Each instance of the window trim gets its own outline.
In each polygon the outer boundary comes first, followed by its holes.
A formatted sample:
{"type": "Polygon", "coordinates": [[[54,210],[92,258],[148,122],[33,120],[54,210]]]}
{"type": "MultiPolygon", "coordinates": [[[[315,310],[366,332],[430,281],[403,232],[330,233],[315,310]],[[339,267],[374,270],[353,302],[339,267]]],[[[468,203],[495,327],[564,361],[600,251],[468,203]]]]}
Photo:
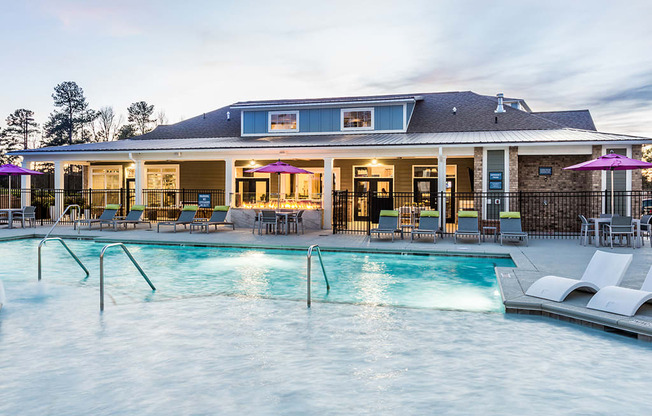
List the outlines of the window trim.
{"type": "Polygon", "coordinates": [[[268,133],[285,132],[300,132],[300,122],[299,124],[300,110],[288,110],[286,111],[268,111],[267,119],[268,117],[267,129],[268,133]],[[271,125],[271,121],[272,115],[278,115],[280,114],[294,114],[296,117],[296,129],[276,129],[272,130],[271,125]]]}
{"type": "Polygon", "coordinates": [[[363,131],[374,130],[375,122],[375,111],[374,107],[365,107],[361,108],[340,108],[340,131],[363,131]],[[369,111],[371,114],[371,127],[344,127],[344,112],[353,112],[355,111],[369,111]]]}

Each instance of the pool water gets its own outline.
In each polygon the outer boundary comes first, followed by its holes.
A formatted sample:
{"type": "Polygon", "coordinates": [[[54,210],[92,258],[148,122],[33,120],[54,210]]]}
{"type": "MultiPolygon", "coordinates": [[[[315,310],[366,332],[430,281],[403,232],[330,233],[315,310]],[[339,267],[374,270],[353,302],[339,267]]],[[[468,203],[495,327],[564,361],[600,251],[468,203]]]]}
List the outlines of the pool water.
{"type": "MultiPolygon", "coordinates": [[[[182,289],[173,272],[192,274],[193,265],[199,270],[218,266],[205,259],[225,256],[226,251],[205,255],[184,256],[172,248],[132,246],[136,258],[151,258],[143,264],[160,288],[154,296],[132,267],[115,255],[106,263],[121,265],[107,276],[116,305],[109,303],[104,313],[98,313],[96,256],[99,245],[73,242],[72,247],[92,259],[91,278],[81,283],[82,271],[55,245],[46,247],[43,282],[36,282],[36,252],[32,240],[0,243],[0,279],[4,280],[7,301],[0,313],[0,415],[272,415],[523,414],[531,415],[622,414],[647,414],[652,403],[649,393],[652,349],[649,343],[540,317],[434,309],[374,306],[374,300],[402,299],[387,296],[396,283],[388,276],[383,286],[356,285],[346,303],[315,303],[312,308],[276,295],[271,299],[258,295],[272,292],[274,273],[247,282],[242,279],[225,288],[209,286],[177,296],[162,296],[173,288],[182,289]],[[238,296],[209,295],[223,289],[238,296]],[[176,265],[175,255],[188,264],[176,265]],[[165,258],[148,255],[159,250],[165,258]],[[369,303],[349,303],[351,299],[369,303]]],[[[346,285],[343,277],[334,272],[332,293],[346,285]]],[[[364,265],[380,257],[349,254],[364,265]]],[[[436,261],[440,259],[406,256],[406,261],[436,261]]],[[[292,265],[291,254],[273,252],[292,265]]],[[[380,274],[377,264],[366,272],[380,274]]],[[[256,267],[253,260],[239,267],[256,267]]],[[[215,279],[226,272],[215,270],[215,279]]],[[[196,281],[200,287],[208,277],[196,281]]]]}
{"type": "MultiPolygon", "coordinates": [[[[164,246],[150,245],[128,245],[129,249],[158,289],[153,293],[119,247],[115,247],[105,255],[105,286],[107,295],[116,303],[163,300],[173,298],[221,294],[226,295],[263,297],[278,299],[306,300],[306,251],[164,246]]],[[[494,266],[513,266],[512,259],[330,252],[325,251],[323,257],[331,289],[327,291],[317,255],[313,255],[312,278],[312,301],[373,304],[407,307],[465,310],[488,312],[501,312],[503,308],[494,271],[494,266]]],[[[42,248],[43,268],[43,280],[52,283],[77,284],[97,289],[99,282],[99,254],[104,244],[88,241],[66,240],[68,245],[91,271],[89,279],[83,279],[84,273],[58,242],[50,241],[42,248]]],[[[31,239],[0,243],[0,259],[18,255],[27,259],[35,257],[39,240],[31,239]]],[[[12,263],[4,270],[2,278],[7,284],[14,280],[36,279],[37,274],[34,261],[12,263]]]]}

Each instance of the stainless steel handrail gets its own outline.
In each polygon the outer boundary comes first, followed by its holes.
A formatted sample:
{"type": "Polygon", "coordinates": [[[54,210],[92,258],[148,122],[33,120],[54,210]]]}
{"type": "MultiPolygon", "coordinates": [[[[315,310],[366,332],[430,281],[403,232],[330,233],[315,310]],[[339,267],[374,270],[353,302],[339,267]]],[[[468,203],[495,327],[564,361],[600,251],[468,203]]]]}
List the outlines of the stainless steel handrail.
{"type": "Polygon", "coordinates": [[[103,311],[104,307],[104,257],[105,253],[109,248],[113,247],[120,246],[131,261],[154,292],[156,289],[144,271],[123,243],[112,243],[104,246],[100,254],[100,310],[103,311]]]}
{"type": "Polygon", "coordinates": [[[325,281],[327,289],[327,294],[330,290],[330,286],[324,266],[321,251],[318,245],[314,244],[309,247],[307,251],[307,307],[311,307],[311,264],[312,252],[316,249],[319,259],[321,266],[322,271],[325,281]]]}
{"type": "MultiPolygon", "coordinates": [[[[71,207],[77,208],[78,216],[81,217],[81,208],[79,205],[75,204],[71,204],[66,207],[64,211],[46,234],[43,240],[47,239],[51,233],[68,211],[71,207]]],[[[79,231],[78,229],[78,233],[79,235],[79,231]]]]}
{"type": "Polygon", "coordinates": [[[38,280],[40,281],[42,277],[42,267],[41,252],[42,246],[44,246],[47,241],[59,241],[77,263],[84,271],[87,278],[90,274],[88,270],[81,261],[67,245],[62,238],[57,237],[51,238],[46,237],[39,243],[38,248],[38,280]]]}

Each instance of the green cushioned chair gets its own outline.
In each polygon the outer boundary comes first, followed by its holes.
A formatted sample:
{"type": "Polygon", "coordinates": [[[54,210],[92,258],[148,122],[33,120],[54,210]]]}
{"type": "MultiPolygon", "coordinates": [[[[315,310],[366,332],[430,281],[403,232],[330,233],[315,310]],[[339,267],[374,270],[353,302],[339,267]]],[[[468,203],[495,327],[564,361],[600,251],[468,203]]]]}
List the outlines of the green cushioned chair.
{"type": "Polygon", "coordinates": [[[481,235],[479,230],[478,213],[477,211],[458,211],[458,227],[454,234],[454,241],[456,245],[458,236],[472,237],[478,239],[478,245],[481,241],[480,239],[481,235]]]}
{"type": "Polygon", "coordinates": [[[177,225],[183,225],[185,230],[187,225],[192,224],[195,219],[196,214],[199,206],[193,205],[184,206],[177,220],[173,221],[159,222],[157,225],[157,232],[160,232],[160,226],[173,226],[173,231],[176,232],[177,225]]]}
{"type": "Polygon", "coordinates": [[[213,210],[211,217],[207,220],[197,219],[190,224],[190,233],[192,233],[194,228],[204,229],[207,234],[210,226],[213,225],[215,226],[215,230],[217,230],[218,225],[226,225],[231,226],[234,231],[235,227],[234,223],[225,221],[229,210],[229,206],[216,206],[213,210]]]}
{"type": "MultiPolygon", "coordinates": [[[[117,231],[119,225],[124,225],[126,230],[129,224],[133,224],[135,230],[138,224],[147,224],[152,229],[152,223],[148,221],[142,221],[141,218],[143,214],[146,207],[143,205],[133,205],[130,210],[126,217],[117,217],[108,223],[108,224],[113,226],[113,231],[117,231]]],[[[102,229],[102,223],[100,223],[100,232],[102,229]]]]}
{"type": "Polygon", "coordinates": [[[378,227],[374,228],[370,230],[370,236],[377,234],[379,238],[381,234],[391,234],[393,243],[394,239],[394,235],[397,231],[401,233],[401,238],[403,238],[402,230],[398,227],[399,213],[397,210],[382,210],[380,211],[378,227]]]}
{"type": "Polygon", "coordinates": [[[523,231],[522,230],[521,217],[520,212],[500,212],[499,216],[500,218],[500,244],[503,245],[503,239],[508,238],[514,238],[525,242],[526,246],[528,245],[528,233],[523,231]]]}
{"type": "Polygon", "coordinates": [[[115,217],[121,206],[120,204],[107,204],[104,210],[98,219],[84,219],[76,220],[74,224],[74,229],[81,226],[83,224],[87,224],[89,229],[91,229],[93,224],[100,224],[100,229],[102,224],[109,224],[114,221],[115,217]]]}
{"type": "Polygon", "coordinates": [[[419,223],[418,228],[412,230],[411,235],[411,242],[413,242],[415,237],[419,238],[420,236],[425,235],[433,235],[433,242],[436,243],[436,233],[440,232],[439,219],[439,211],[427,211],[425,210],[420,212],[419,217],[419,223]]]}

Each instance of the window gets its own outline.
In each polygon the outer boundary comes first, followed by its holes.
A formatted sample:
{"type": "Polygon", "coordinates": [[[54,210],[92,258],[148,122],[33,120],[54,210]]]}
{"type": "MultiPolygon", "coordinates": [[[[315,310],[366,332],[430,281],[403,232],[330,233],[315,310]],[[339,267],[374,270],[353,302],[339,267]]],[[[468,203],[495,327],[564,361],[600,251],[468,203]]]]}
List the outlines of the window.
{"type": "Polygon", "coordinates": [[[374,121],[374,112],[373,108],[362,108],[358,109],[341,109],[341,130],[369,130],[373,129],[374,121]]]}
{"type": "Polygon", "coordinates": [[[146,165],[146,189],[155,191],[145,191],[147,196],[146,200],[149,207],[162,207],[175,206],[179,205],[178,194],[177,190],[179,187],[179,165],[146,165]],[[169,192],[163,192],[160,190],[169,190],[169,192]]]}
{"type": "Polygon", "coordinates": [[[122,167],[118,165],[114,166],[103,166],[91,167],[91,187],[93,190],[91,200],[91,205],[100,207],[108,204],[116,204],[120,203],[120,189],[122,186],[122,167]]]}
{"type": "Polygon", "coordinates": [[[292,111],[290,112],[269,112],[268,123],[268,132],[294,132],[298,131],[299,113],[298,111],[292,111]]]}
{"type": "Polygon", "coordinates": [[[413,177],[416,178],[436,178],[438,177],[437,172],[437,167],[435,166],[413,166],[413,177]]]}

